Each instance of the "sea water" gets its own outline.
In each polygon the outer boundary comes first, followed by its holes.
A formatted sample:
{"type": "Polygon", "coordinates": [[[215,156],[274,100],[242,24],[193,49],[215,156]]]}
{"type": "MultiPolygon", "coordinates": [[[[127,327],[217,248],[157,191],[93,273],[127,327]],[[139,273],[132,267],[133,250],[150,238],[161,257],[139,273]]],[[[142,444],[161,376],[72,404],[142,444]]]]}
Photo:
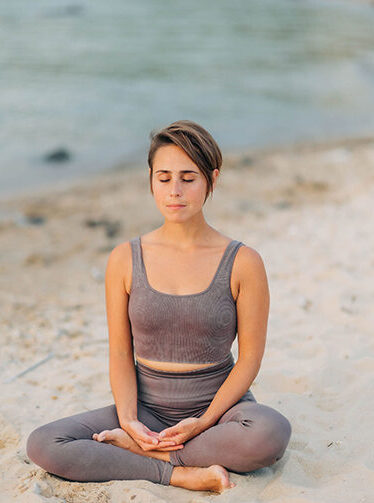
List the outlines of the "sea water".
{"type": "Polygon", "coordinates": [[[303,140],[372,134],[374,122],[374,7],[361,2],[322,0],[188,0],[106,0],[0,0],[0,194],[56,182],[106,169],[122,161],[139,161],[145,170],[150,131],[180,119],[196,120],[211,132],[223,150],[282,144],[303,140]],[[69,157],[66,162],[45,162],[45,155],[63,148],[69,157]]]}

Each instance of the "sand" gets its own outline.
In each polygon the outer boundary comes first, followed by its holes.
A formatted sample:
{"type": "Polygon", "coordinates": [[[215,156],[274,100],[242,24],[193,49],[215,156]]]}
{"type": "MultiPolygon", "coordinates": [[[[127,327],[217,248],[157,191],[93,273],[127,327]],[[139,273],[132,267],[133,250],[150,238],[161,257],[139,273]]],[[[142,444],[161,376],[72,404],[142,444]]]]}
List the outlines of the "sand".
{"type": "Polygon", "coordinates": [[[52,420],[113,403],[108,376],[108,349],[103,278],[109,251],[118,244],[163,224],[149,191],[147,167],[120,168],[57,188],[11,197],[0,202],[1,379],[0,440],[1,458],[0,502],[160,502],[201,503],[209,501],[224,502],[356,503],[373,501],[374,488],[373,419],[374,236],[374,138],[361,138],[226,154],[218,188],[204,208],[207,221],[223,233],[256,249],[262,255],[268,275],[271,299],[267,345],[260,372],[251,387],[258,401],[278,409],[290,420],[293,430],[287,452],[278,463],[246,475],[230,474],[237,487],[218,495],[164,486],[141,480],[94,483],[67,482],[47,473],[27,459],[24,445],[31,430],[52,420]]]}

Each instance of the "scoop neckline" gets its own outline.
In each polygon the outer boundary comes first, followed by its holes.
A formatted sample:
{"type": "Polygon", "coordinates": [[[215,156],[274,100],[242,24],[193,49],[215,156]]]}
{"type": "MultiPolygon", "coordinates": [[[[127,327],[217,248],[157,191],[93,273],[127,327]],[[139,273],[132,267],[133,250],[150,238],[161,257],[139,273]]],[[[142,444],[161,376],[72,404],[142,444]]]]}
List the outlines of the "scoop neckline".
{"type": "Polygon", "coordinates": [[[141,241],[141,237],[138,235],[138,240],[140,252],[141,264],[144,277],[148,288],[152,291],[158,294],[170,297],[193,297],[201,295],[207,292],[211,289],[222,266],[225,258],[229,250],[233,243],[237,242],[237,240],[233,239],[229,242],[224,251],[212,280],[211,281],[207,288],[202,291],[196,293],[188,294],[180,294],[182,295],[168,293],[157,290],[151,286],[148,280],[147,274],[143,258],[143,254],[141,241]]]}

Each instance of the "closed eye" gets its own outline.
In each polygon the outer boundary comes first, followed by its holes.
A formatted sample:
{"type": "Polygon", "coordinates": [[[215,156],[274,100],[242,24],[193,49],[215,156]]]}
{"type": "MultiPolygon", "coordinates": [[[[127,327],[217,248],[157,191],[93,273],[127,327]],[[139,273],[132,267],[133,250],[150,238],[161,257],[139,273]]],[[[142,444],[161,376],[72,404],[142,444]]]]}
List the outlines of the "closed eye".
{"type": "MultiPolygon", "coordinates": [[[[188,180],[182,179],[182,181],[189,183],[193,182],[195,180],[188,180]]],[[[165,183],[171,180],[159,180],[160,182],[165,183]]]]}

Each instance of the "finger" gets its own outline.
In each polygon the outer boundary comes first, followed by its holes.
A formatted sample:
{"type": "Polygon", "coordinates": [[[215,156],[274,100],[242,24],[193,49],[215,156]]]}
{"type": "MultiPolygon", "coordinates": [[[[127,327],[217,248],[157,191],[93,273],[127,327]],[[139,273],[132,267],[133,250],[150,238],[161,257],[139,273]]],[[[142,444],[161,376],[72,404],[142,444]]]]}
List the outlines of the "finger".
{"type": "Polygon", "coordinates": [[[150,437],[158,439],[159,435],[157,432],[150,432],[149,435],[150,437]]]}
{"type": "Polygon", "coordinates": [[[144,431],[141,433],[144,433],[149,436],[151,436],[157,438],[158,438],[159,433],[152,430],[142,423],[144,428],[144,431]]]}
{"type": "MultiPolygon", "coordinates": [[[[131,427],[131,435],[135,440],[135,437],[140,440],[141,439],[145,442],[150,442],[151,444],[153,439],[159,440],[158,439],[158,433],[151,430],[143,423],[137,422],[136,423],[132,429],[131,427]]],[[[157,441],[152,443],[157,444],[157,441]]]]}
{"type": "Polygon", "coordinates": [[[157,450],[157,446],[148,444],[138,444],[142,449],[143,450],[147,452],[149,451],[156,450],[157,450]]]}
{"type": "Polygon", "coordinates": [[[158,438],[148,435],[144,433],[138,433],[137,436],[137,438],[143,442],[144,442],[151,445],[157,445],[158,443],[158,438]]]}
{"type": "Polygon", "coordinates": [[[185,445],[176,445],[178,446],[173,446],[161,448],[154,449],[152,450],[159,451],[170,451],[179,450],[185,447],[183,446],[185,445]]]}
{"type": "Polygon", "coordinates": [[[165,437],[161,437],[159,440],[159,442],[174,442],[174,444],[179,444],[181,443],[182,435],[180,434],[175,434],[165,437]]]}
{"type": "Polygon", "coordinates": [[[155,449],[159,446],[157,444],[149,443],[145,442],[141,440],[136,440],[137,444],[145,451],[149,451],[150,450],[155,449]]]}
{"type": "Polygon", "coordinates": [[[180,433],[178,429],[176,428],[167,428],[169,429],[162,430],[159,434],[159,438],[162,439],[170,438],[179,434],[180,433]]]}
{"type": "Polygon", "coordinates": [[[156,445],[157,446],[152,448],[157,449],[159,449],[161,447],[174,447],[176,445],[180,444],[180,442],[171,442],[161,441],[156,445]]]}
{"type": "Polygon", "coordinates": [[[162,447],[175,446],[177,443],[174,441],[166,441],[162,440],[164,441],[159,441],[158,446],[158,447],[162,447]]]}
{"type": "Polygon", "coordinates": [[[174,430],[173,431],[165,432],[164,431],[160,432],[159,436],[157,437],[161,440],[169,440],[174,439],[180,435],[181,433],[180,431],[174,430]]]}
{"type": "MultiPolygon", "coordinates": [[[[150,450],[157,449],[160,445],[161,447],[161,442],[154,443],[146,442],[145,442],[141,439],[136,439],[135,441],[137,442],[139,446],[141,446],[143,450],[150,450]]],[[[175,445],[174,443],[173,445],[175,445]]]]}
{"type": "Polygon", "coordinates": [[[159,434],[158,433],[147,428],[145,432],[142,433],[144,433],[148,436],[157,438],[159,434]]]}

